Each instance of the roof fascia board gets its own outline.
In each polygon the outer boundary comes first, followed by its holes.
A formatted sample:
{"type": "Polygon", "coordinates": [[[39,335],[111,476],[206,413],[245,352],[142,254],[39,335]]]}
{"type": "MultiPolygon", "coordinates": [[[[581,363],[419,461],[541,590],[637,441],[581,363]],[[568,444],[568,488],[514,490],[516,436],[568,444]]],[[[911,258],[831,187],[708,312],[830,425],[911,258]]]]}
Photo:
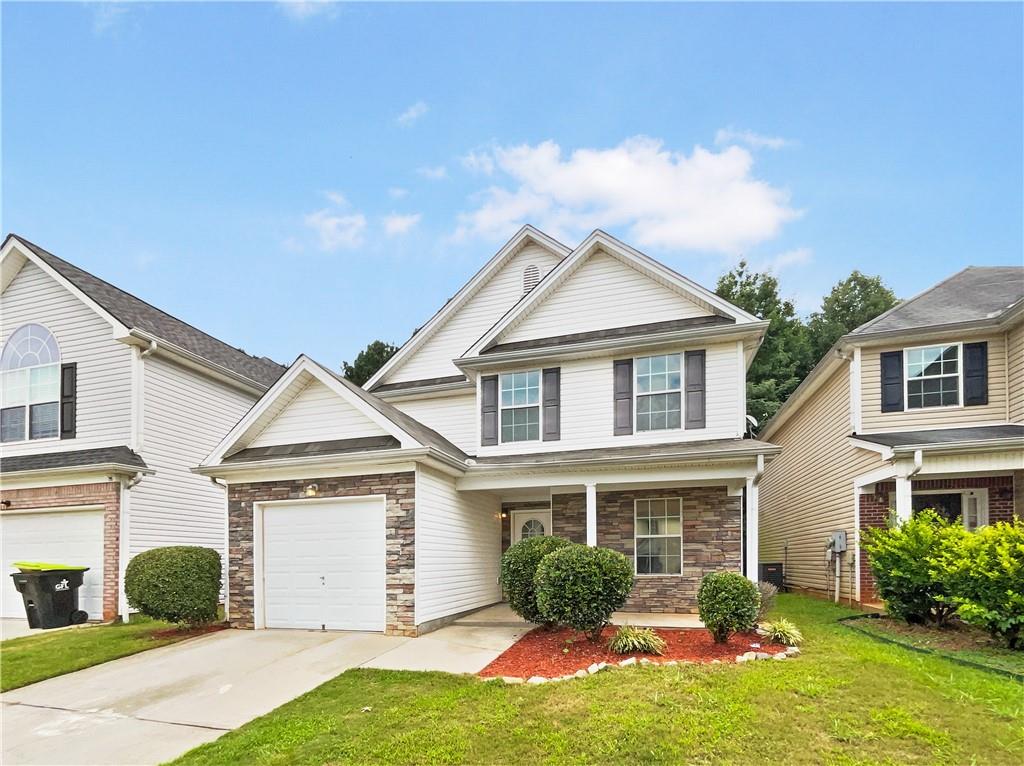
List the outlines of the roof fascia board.
{"type": "Polygon", "coordinates": [[[953,443],[929,444],[914,444],[898,445],[892,448],[893,454],[900,457],[913,454],[917,450],[932,453],[957,454],[969,452],[999,451],[1009,449],[1021,450],[1021,439],[1017,437],[1009,437],[1001,439],[977,440],[967,440],[953,443]]]}
{"type": "Polygon", "coordinates": [[[1010,324],[1023,313],[1024,305],[1019,308],[1015,305],[997,317],[987,318],[963,322],[929,326],[912,330],[902,329],[860,334],[847,334],[839,340],[845,344],[865,347],[878,346],[901,342],[915,342],[923,340],[938,339],[965,333],[992,330],[998,331],[1010,324]]]}
{"type": "Polygon", "coordinates": [[[527,224],[517,232],[442,308],[438,310],[430,320],[405,342],[401,348],[362,386],[367,390],[386,379],[387,375],[402,363],[442,326],[446,323],[449,317],[457,311],[529,240],[563,258],[570,254],[570,248],[527,224]]]}
{"type": "Polygon", "coordinates": [[[422,398],[437,398],[471,392],[475,392],[475,385],[471,380],[457,383],[452,383],[380,392],[371,392],[380,399],[392,402],[398,402],[422,398]]]}
{"type": "MultiPolygon", "coordinates": [[[[770,460],[782,451],[782,447],[774,446],[699,453],[688,452],[680,453],[668,453],[650,456],[631,456],[587,457],[559,460],[558,466],[576,465],[583,466],[616,465],[692,464],[727,462],[752,458],[763,455],[770,460]]],[[[541,470],[554,466],[525,461],[521,463],[475,463],[470,465],[470,472],[486,472],[530,469],[541,470]]]]}
{"type": "Polygon", "coordinates": [[[101,463],[15,471],[5,471],[0,476],[4,482],[27,477],[51,477],[71,474],[88,473],[100,473],[132,476],[140,474],[145,476],[153,475],[157,472],[153,469],[114,462],[101,462],[101,463]]]}
{"type": "Polygon", "coordinates": [[[129,336],[117,339],[129,345],[147,346],[151,343],[157,344],[153,355],[170,359],[189,368],[241,389],[248,393],[260,395],[267,390],[264,386],[251,379],[165,340],[161,337],[134,328],[129,331],[129,336]],[[142,343],[132,343],[134,339],[142,343]]]}
{"type": "Polygon", "coordinates": [[[883,460],[890,460],[893,456],[893,448],[887,446],[853,437],[848,437],[851,444],[858,448],[875,452],[879,454],[883,460]]]}
{"type": "Polygon", "coordinates": [[[846,358],[839,355],[842,339],[840,339],[823,357],[788,398],[776,413],[764,425],[762,429],[758,434],[758,438],[767,440],[783,426],[796,410],[798,404],[816,391],[833,374],[840,364],[850,362],[846,358]]]}
{"type": "Polygon", "coordinates": [[[415,447],[395,450],[313,456],[299,456],[269,460],[256,460],[196,466],[190,470],[195,473],[215,478],[232,478],[242,474],[298,470],[303,477],[307,476],[306,471],[326,471],[329,476],[333,470],[344,473],[372,471],[373,466],[385,467],[394,470],[394,465],[422,462],[455,477],[465,473],[467,465],[432,447],[415,447]]]}

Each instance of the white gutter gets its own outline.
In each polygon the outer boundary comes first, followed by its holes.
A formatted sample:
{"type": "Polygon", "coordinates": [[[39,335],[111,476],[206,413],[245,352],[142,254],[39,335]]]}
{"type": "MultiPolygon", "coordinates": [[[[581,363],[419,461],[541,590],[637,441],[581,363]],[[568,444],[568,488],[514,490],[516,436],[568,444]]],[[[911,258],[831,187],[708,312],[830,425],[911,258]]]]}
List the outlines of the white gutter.
{"type": "Polygon", "coordinates": [[[432,447],[422,447],[397,450],[326,454],[319,456],[299,456],[262,460],[230,461],[208,466],[204,465],[191,468],[191,472],[214,478],[226,477],[232,474],[262,469],[288,468],[298,466],[314,467],[337,464],[341,465],[374,463],[378,464],[405,463],[418,458],[433,458],[464,471],[467,463],[432,447]]]}
{"type": "MultiPolygon", "coordinates": [[[[769,450],[761,447],[757,449],[726,451],[715,453],[669,453],[654,455],[642,455],[599,457],[584,457],[573,459],[557,459],[551,463],[522,462],[480,463],[472,459],[468,461],[469,473],[498,472],[509,469],[544,469],[569,465],[610,465],[629,464],[642,461],[646,464],[677,463],[687,462],[696,463],[723,462],[757,456],[759,471],[763,472],[765,454],[769,453],[773,456],[782,450],[780,446],[769,450]]],[[[558,453],[540,453],[556,455],[558,453]]]]}
{"type": "Polygon", "coordinates": [[[129,337],[141,340],[147,344],[147,349],[142,353],[145,356],[158,350],[157,344],[159,341],[159,350],[184,362],[198,368],[205,370],[258,394],[265,393],[267,387],[245,376],[207,359],[184,348],[137,328],[132,328],[129,332],[129,337]]]}
{"type": "Polygon", "coordinates": [[[32,469],[16,471],[3,471],[0,476],[4,481],[29,476],[56,476],[68,473],[102,473],[140,475],[153,475],[157,471],[147,468],[141,469],[136,465],[132,465],[116,463],[99,463],[83,465],[66,466],[44,469],[32,469]]]}

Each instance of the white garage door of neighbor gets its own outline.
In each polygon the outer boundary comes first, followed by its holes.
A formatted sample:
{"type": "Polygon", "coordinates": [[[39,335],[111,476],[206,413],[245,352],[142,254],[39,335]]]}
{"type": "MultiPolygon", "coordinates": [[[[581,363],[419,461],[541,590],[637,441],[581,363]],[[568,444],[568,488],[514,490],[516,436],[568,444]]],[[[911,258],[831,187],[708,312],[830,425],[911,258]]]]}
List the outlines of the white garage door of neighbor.
{"type": "Polygon", "coordinates": [[[103,567],[103,511],[89,511],[0,514],[0,545],[3,567],[6,571],[0,593],[0,613],[5,618],[21,618],[25,616],[21,593],[17,591],[9,574],[18,571],[12,564],[18,561],[38,561],[90,567],[85,574],[83,586],[79,591],[79,607],[89,614],[90,619],[102,619],[103,567]]]}
{"type": "Polygon", "coordinates": [[[264,611],[266,627],[341,630],[384,631],[385,625],[385,498],[352,498],[327,502],[312,502],[265,506],[263,512],[264,611]]]}

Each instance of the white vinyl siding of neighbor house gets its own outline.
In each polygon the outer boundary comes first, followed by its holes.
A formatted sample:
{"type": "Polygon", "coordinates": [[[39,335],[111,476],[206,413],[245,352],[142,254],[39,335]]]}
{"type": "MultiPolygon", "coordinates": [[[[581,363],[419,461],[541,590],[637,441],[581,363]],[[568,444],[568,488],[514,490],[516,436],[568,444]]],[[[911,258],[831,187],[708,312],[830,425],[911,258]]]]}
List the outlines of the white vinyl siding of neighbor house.
{"type": "MultiPolygon", "coordinates": [[[[938,341],[912,342],[890,347],[862,349],[861,370],[862,433],[939,428],[963,427],[1006,422],[1007,411],[1006,339],[1004,334],[942,339],[938,341]],[[881,412],[880,353],[918,346],[937,346],[986,340],[988,344],[988,405],[934,407],[898,412],[881,412]]],[[[961,388],[960,394],[962,402],[963,392],[961,388]]]]}
{"type": "Polygon", "coordinates": [[[0,327],[0,345],[18,328],[29,322],[41,324],[54,335],[60,347],[62,363],[77,363],[77,400],[76,437],[72,439],[50,439],[3,443],[3,451],[6,456],[68,451],[131,444],[131,348],[113,339],[111,325],[78,298],[33,263],[27,261],[2,295],[2,323],[0,327]]]}
{"type": "Polygon", "coordinates": [[[597,252],[586,260],[529,313],[501,335],[499,342],[510,342],[665,321],[711,315],[710,311],[632,267],[603,252],[597,252]]]}
{"type": "Polygon", "coordinates": [[[387,435],[386,431],[343,399],[336,393],[319,381],[313,380],[290,401],[284,408],[247,446],[256,447],[387,435]]]}
{"type": "Polygon", "coordinates": [[[458,310],[402,364],[388,374],[380,383],[391,383],[427,379],[461,374],[451,360],[460,356],[523,297],[523,272],[527,265],[537,265],[542,279],[559,261],[559,257],[539,246],[531,243],[514,256],[458,310]]]}
{"type": "Polygon", "coordinates": [[[462,394],[392,402],[394,406],[425,425],[435,430],[470,455],[476,451],[477,429],[479,414],[476,410],[476,396],[474,391],[462,394]]]}
{"type": "Polygon", "coordinates": [[[141,454],[155,475],[145,477],[131,492],[128,516],[129,556],[152,548],[173,545],[195,545],[217,549],[223,557],[227,516],[225,491],[208,478],[191,472],[190,468],[199,464],[251,406],[255,397],[215,382],[193,371],[160,358],[145,358],[142,379],[144,410],[141,434],[141,454]]]}
{"type": "Polygon", "coordinates": [[[1007,334],[1007,351],[1008,373],[1007,379],[1008,395],[1008,418],[1010,422],[1019,423],[1024,423],[1024,322],[1011,329],[1007,334]]]}
{"type": "Polygon", "coordinates": [[[786,584],[824,592],[829,582],[824,557],[826,540],[835,530],[846,530],[849,542],[849,552],[845,554],[841,574],[841,591],[845,598],[855,591],[856,575],[850,565],[854,561],[855,521],[854,478],[884,465],[878,453],[857,448],[850,443],[850,405],[849,368],[845,364],[831,375],[778,430],[767,435],[768,440],[782,448],[782,452],[768,464],[759,486],[759,560],[765,563],[786,562],[786,584]]]}
{"type": "MultiPolygon", "coordinates": [[[[705,395],[706,427],[699,428],[636,432],[629,435],[614,436],[613,397],[613,359],[628,358],[628,354],[568,361],[560,365],[545,362],[545,366],[561,366],[560,398],[561,439],[554,441],[528,441],[477,447],[479,455],[512,454],[590,448],[613,447],[742,437],[740,422],[744,399],[741,383],[743,363],[735,342],[696,346],[690,350],[702,349],[706,350],[705,395]]],[[[685,353],[686,347],[658,353],[685,353]]],[[[479,419],[479,405],[474,410],[479,419]]]]}
{"type": "Polygon", "coordinates": [[[500,500],[490,493],[456,491],[453,478],[418,465],[416,476],[415,551],[415,622],[420,624],[495,603],[501,601],[501,590],[498,581],[501,551],[500,500]]]}

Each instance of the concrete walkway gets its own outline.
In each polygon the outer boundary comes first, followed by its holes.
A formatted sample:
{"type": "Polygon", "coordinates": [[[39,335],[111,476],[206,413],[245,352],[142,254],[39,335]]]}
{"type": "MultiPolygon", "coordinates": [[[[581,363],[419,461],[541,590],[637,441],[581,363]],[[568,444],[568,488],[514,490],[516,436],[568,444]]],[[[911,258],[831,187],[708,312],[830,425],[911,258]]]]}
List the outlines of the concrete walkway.
{"type": "Polygon", "coordinates": [[[2,694],[2,757],[3,766],[22,764],[147,764],[164,762],[270,711],[353,667],[477,673],[531,627],[523,624],[478,626],[457,623],[416,639],[376,634],[278,630],[248,631],[229,630],[152,650],[2,694]]]}

